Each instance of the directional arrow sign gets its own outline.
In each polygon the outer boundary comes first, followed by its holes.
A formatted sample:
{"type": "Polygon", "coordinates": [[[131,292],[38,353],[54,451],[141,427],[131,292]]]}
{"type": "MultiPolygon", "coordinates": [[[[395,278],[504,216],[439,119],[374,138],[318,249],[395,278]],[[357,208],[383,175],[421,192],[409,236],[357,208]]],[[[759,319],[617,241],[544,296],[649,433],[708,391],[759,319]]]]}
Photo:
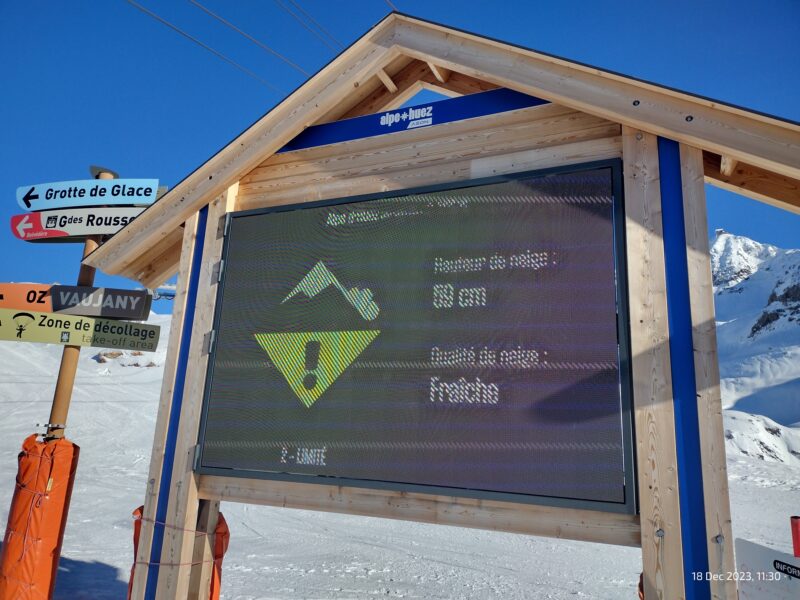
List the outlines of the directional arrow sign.
{"type": "Polygon", "coordinates": [[[110,235],[117,232],[145,210],[145,207],[107,207],[103,208],[88,208],[45,211],[11,216],[11,230],[16,237],[25,241],[40,242],[79,242],[89,235],[110,235]]]}
{"type": "Polygon", "coordinates": [[[22,218],[17,221],[15,226],[12,220],[12,227],[20,238],[24,240],[27,235],[28,231],[34,228],[34,225],[31,221],[30,215],[23,215],[22,218]]]}
{"type": "Polygon", "coordinates": [[[33,284],[25,283],[0,283],[0,308],[76,315],[134,320],[146,319],[149,314],[152,298],[148,292],[141,290],[127,290],[106,288],[33,284]]]}
{"type": "Polygon", "coordinates": [[[124,179],[102,180],[90,179],[29,185],[18,187],[16,195],[19,206],[24,209],[34,211],[93,206],[124,205],[150,205],[157,199],[158,179],[124,179]]]}
{"type": "Polygon", "coordinates": [[[88,346],[145,351],[156,351],[160,330],[158,326],[104,319],[9,309],[0,309],[0,340],[23,342],[51,343],[78,346],[88,346]]]}
{"type": "Polygon", "coordinates": [[[29,191],[25,193],[22,199],[26,207],[30,209],[31,207],[31,201],[39,199],[39,195],[35,193],[35,187],[31,187],[29,191]]]}

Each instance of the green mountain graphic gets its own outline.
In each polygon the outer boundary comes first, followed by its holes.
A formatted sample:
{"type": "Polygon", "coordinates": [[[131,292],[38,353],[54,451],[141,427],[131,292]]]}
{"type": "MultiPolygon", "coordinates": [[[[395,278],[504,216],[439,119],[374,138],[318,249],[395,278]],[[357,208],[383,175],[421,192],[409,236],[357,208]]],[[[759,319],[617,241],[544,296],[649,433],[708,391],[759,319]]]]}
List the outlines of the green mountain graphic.
{"type": "Polygon", "coordinates": [[[295,394],[308,409],[317,400],[367,347],[380,334],[379,329],[358,331],[292,332],[264,333],[255,334],[256,341],[266,352],[273,363],[280,371],[295,394]],[[316,348],[315,364],[309,370],[307,351],[314,344],[316,348]]]}
{"type": "Polygon", "coordinates": [[[374,302],[372,291],[367,288],[362,290],[355,287],[349,290],[344,287],[321,260],[311,270],[287,296],[282,302],[283,304],[298,294],[302,293],[309,298],[312,298],[327,288],[332,286],[340,292],[348,302],[356,309],[363,319],[371,321],[377,317],[380,311],[378,305],[374,302]]]}

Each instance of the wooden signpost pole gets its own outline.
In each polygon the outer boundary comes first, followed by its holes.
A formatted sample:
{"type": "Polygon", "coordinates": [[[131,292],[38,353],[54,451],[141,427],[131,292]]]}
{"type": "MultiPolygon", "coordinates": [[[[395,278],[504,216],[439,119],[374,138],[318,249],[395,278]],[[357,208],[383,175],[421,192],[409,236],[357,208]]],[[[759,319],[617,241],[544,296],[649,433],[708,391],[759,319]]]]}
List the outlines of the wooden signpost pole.
{"type": "MultiPolygon", "coordinates": [[[[66,345],[63,350],[61,362],[45,437],[46,442],[63,438],[69,409],[80,352],[80,346],[66,345]]],[[[77,286],[93,286],[96,268],[81,263],[77,282],[77,286]]],[[[99,245],[99,236],[90,236],[85,241],[82,259],[94,251],[99,245]]],[[[113,179],[115,175],[109,172],[99,172],[95,178],[100,179],[113,179]]]]}

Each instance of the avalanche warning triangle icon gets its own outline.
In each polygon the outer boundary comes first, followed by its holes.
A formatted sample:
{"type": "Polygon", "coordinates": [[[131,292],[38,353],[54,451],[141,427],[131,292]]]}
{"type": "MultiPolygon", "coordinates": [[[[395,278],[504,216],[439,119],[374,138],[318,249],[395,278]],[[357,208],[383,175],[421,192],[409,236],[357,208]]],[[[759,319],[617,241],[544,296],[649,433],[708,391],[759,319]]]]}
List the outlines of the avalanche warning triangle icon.
{"type": "Polygon", "coordinates": [[[297,332],[283,332],[254,334],[257,342],[266,352],[272,362],[282,374],[293,392],[307,408],[312,406],[315,402],[371,343],[379,334],[381,330],[358,330],[353,331],[297,332]]]}

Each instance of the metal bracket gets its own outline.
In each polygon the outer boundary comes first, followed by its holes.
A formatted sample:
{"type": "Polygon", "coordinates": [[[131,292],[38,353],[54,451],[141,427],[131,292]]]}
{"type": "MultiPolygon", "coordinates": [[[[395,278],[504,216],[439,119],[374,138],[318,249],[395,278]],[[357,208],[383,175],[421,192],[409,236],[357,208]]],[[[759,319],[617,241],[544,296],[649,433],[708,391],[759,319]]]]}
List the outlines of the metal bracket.
{"type": "Polygon", "coordinates": [[[200,458],[201,454],[200,449],[200,444],[195,444],[193,454],[192,465],[193,471],[197,471],[200,467],[200,458]]]}
{"type": "Polygon", "coordinates": [[[224,259],[222,259],[213,266],[212,271],[212,280],[219,284],[222,280],[223,273],[225,265],[224,259]]]}
{"type": "Polygon", "coordinates": [[[220,237],[224,238],[228,234],[230,226],[231,218],[231,213],[226,213],[222,218],[221,216],[218,232],[218,238],[220,237]]]}
{"type": "Polygon", "coordinates": [[[216,335],[215,330],[212,330],[204,335],[203,344],[203,354],[211,354],[214,348],[216,335]]]}

